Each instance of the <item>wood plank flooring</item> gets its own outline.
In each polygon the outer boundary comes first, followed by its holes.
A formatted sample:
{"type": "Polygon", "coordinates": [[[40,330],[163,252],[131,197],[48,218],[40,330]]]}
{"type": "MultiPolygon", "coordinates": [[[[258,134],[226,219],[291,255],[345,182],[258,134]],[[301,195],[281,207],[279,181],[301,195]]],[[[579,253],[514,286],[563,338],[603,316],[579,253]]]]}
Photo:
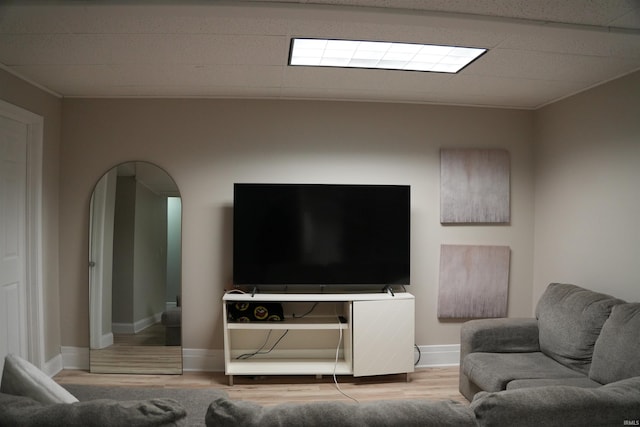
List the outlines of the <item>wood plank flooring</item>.
{"type": "Polygon", "coordinates": [[[92,349],[89,354],[92,373],[119,374],[182,374],[182,346],[165,346],[165,334],[166,328],[162,324],[157,323],[135,334],[114,334],[114,344],[103,349],[92,349]]]}
{"type": "Polygon", "coordinates": [[[91,371],[95,373],[112,374],[110,373],[127,374],[156,374],[160,373],[169,374],[180,374],[182,371],[182,348],[179,346],[144,346],[122,345],[114,345],[107,348],[98,350],[92,349],[90,354],[91,362],[91,371]]]}
{"type": "MultiPolygon", "coordinates": [[[[136,375],[114,374],[96,374],[78,370],[63,370],[53,378],[60,384],[84,384],[110,386],[198,388],[213,388],[225,390],[232,399],[253,401],[260,404],[269,405],[287,402],[331,401],[348,400],[336,387],[331,376],[325,376],[319,379],[314,376],[285,376],[253,377],[234,376],[234,385],[229,387],[227,377],[221,372],[186,372],[181,375],[136,375]]],[[[466,400],[458,391],[458,366],[454,367],[421,368],[412,373],[408,382],[405,374],[355,378],[351,376],[337,376],[339,387],[344,393],[360,402],[387,399],[409,399],[454,400],[468,404],[466,400]]]]}

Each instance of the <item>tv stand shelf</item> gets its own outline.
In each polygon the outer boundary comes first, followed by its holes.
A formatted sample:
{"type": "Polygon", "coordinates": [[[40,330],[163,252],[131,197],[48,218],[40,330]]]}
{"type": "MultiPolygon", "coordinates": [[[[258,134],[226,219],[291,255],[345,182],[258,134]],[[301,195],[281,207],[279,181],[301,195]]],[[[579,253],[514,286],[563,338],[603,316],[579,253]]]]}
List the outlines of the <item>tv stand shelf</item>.
{"type": "Polygon", "coordinates": [[[393,295],[386,293],[343,293],[309,294],[269,293],[252,294],[227,292],[223,298],[225,372],[229,377],[229,385],[233,384],[233,375],[345,375],[364,376],[414,372],[414,296],[405,292],[398,292],[393,295]],[[233,322],[228,320],[226,304],[276,302],[283,304],[285,320],[273,322],[233,322]],[[302,309],[301,313],[312,311],[305,316],[299,315],[293,319],[292,313],[302,309]]]}
{"type": "Polygon", "coordinates": [[[233,330],[237,329],[254,330],[291,330],[302,329],[313,330],[348,329],[348,324],[339,322],[336,317],[322,316],[324,317],[310,317],[291,319],[286,319],[280,322],[276,321],[277,322],[254,322],[250,323],[238,322],[228,322],[227,328],[233,330]]]}

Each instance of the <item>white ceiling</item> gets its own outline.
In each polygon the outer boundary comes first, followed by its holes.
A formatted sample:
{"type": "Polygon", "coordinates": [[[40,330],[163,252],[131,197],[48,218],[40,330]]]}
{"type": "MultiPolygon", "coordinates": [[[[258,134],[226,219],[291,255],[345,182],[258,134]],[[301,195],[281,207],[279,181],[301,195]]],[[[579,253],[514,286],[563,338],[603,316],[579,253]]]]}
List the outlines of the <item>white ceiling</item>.
{"type": "Polygon", "coordinates": [[[214,1],[108,1],[87,0],[57,1],[3,0],[0,5],[0,67],[62,97],[185,97],[295,99],[319,99],[473,105],[533,109],[640,69],[640,1],[634,0],[298,0],[214,1]],[[456,45],[489,48],[489,52],[456,75],[402,71],[287,67],[290,37],[325,37],[456,45]]]}

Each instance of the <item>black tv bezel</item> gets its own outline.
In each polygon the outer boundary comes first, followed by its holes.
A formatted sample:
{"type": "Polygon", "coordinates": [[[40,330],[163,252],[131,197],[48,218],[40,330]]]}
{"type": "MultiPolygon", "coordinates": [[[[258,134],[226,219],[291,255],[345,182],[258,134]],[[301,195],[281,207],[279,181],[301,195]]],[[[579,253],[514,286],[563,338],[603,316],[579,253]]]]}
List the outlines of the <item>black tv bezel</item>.
{"type": "Polygon", "coordinates": [[[341,184],[275,183],[234,183],[233,235],[233,256],[232,267],[233,275],[232,282],[235,287],[250,287],[254,288],[269,287],[293,287],[297,288],[306,287],[311,287],[354,288],[362,289],[367,288],[375,289],[380,287],[387,288],[394,285],[401,286],[410,285],[411,255],[411,185],[385,184],[341,184]],[[238,266],[236,262],[237,252],[236,244],[238,230],[237,213],[235,209],[236,197],[236,192],[239,186],[272,187],[299,187],[303,188],[314,187],[341,187],[374,189],[379,188],[396,188],[406,190],[406,264],[406,276],[393,280],[360,280],[352,282],[311,280],[289,281],[272,281],[238,280],[238,266]]]}

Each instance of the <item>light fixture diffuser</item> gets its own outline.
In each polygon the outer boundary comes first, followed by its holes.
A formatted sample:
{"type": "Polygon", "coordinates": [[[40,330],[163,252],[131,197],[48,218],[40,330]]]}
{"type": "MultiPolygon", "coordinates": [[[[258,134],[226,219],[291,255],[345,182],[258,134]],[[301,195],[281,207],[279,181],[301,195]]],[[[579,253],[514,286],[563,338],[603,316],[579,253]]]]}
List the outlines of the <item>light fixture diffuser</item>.
{"type": "Polygon", "coordinates": [[[310,66],[377,69],[457,73],[487,51],[487,49],[479,48],[437,45],[389,42],[299,38],[293,38],[291,42],[289,65],[298,66],[310,66]]]}

